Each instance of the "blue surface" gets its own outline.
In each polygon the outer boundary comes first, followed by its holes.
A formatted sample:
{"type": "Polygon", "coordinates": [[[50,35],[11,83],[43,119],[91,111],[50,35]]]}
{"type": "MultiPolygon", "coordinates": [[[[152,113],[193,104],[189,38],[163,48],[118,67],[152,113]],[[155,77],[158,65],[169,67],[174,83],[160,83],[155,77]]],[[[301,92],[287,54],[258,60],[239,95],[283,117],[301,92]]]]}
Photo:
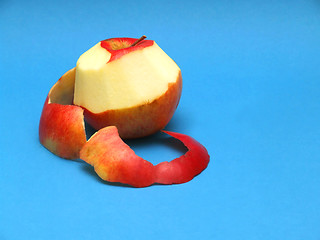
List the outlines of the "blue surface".
{"type": "MultiPolygon", "coordinates": [[[[0,0],[0,105],[1,109],[0,140],[0,240],[39,239],[184,239],[247,240],[320,239],[320,127],[320,0],[236,1],[104,1],[92,3],[88,1],[18,1],[0,0]],[[85,163],[58,158],[41,146],[38,140],[38,124],[44,100],[50,88],[64,72],[73,67],[81,54],[101,39],[120,36],[139,37],[144,34],[156,41],[178,64],[182,70],[184,85],[183,94],[179,107],[167,129],[188,134],[206,146],[212,158],[208,168],[192,181],[182,185],[156,186],[140,189],[115,186],[103,183],[85,163]]],[[[137,153],[155,163],[177,157],[183,153],[179,144],[150,138],[130,143],[137,153]]]]}

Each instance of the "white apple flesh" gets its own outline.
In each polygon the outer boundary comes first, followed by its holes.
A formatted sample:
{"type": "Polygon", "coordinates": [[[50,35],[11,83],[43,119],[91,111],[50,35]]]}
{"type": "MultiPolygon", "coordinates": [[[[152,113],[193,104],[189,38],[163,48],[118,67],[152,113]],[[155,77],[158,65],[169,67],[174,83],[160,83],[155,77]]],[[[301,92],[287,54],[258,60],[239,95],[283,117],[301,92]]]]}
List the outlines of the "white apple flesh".
{"type": "MultiPolygon", "coordinates": [[[[125,44],[119,39],[113,39],[113,49],[107,49],[102,47],[100,42],[79,57],[77,62],[76,69],[74,97],[74,104],[84,108],[86,120],[88,119],[89,124],[98,129],[111,125],[117,126],[121,137],[126,138],[133,138],[145,136],[155,132],[163,128],[170,120],[177,106],[181,94],[182,82],[180,70],[176,63],[154,42],[144,47],[131,47],[125,44]],[[112,59],[118,50],[126,50],[126,53],[115,59],[112,59]],[[155,104],[162,97],[162,102],[155,104]],[[173,91],[168,88],[175,86],[173,91]],[[155,124],[147,123],[154,120],[155,124]],[[162,124],[158,123],[157,117],[162,124]],[[126,119],[127,123],[123,121],[126,119]]],[[[128,39],[132,42],[136,39],[128,39]]]]}

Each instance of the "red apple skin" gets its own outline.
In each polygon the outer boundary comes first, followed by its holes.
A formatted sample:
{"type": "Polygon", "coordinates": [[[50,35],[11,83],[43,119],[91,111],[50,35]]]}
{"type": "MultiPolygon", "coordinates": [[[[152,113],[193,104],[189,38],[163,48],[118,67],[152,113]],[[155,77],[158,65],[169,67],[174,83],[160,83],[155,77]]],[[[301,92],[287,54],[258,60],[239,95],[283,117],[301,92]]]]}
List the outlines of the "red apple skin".
{"type": "Polygon", "coordinates": [[[193,179],[197,175],[201,173],[207,166],[209,162],[210,157],[207,151],[204,146],[191,137],[183,134],[172,132],[166,131],[162,131],[183,142],[188,149],[185,155],[184,155],[169,162],[162,162],[155,166],[155,182],[162,184],[178,184],[187,182],[193,179]]]}
{"type": "Polygon", "coordinates": [[[140,49],[151,46],[154,44],[154,40],[144,40],[140,41],[137,45],[131,47],[131,46],[134,42],[138,40],[139,39],[133,38],[110,38],[112,39],[107,39],[100,42],[101,47],[106,49],[107,51],[111,53],[111,56],[108,62],[108,63],[113,61],[123,56],[124,55],[137,50],[140,49]]]}
{"type": "Polygon", "coordinates": [[[186,135],[182,134],[164,131],[168,134],[182,141],[189,150],[186,154],[169,162],[163,162],[155,166],[149,162],[136,155],[132,149],[122,141],[118,134],[116,127],[112,126],[103,128],[93,135],[80,151],[80,158],[94,167],[97,174],[104,180],[111,182],[117,182],[131,185],[135,187],[146,187],[154,183],[167,184],[177,184],[189,181],[206,168],[210,158],[207,151],[202,145],[192,138],[186,135]]]}
{"type": "Polygon", "coordinates": [[[131,185],[135,187],[145,187],[154,183],[154,168],[153,164],[136,155],[132,149],[122,141],[118,134],[117,127],[111,126],[102,129],[95,133],[84,146],[80,152],[80,158],[91,165],[93,165],[96,172],[103,180],[111,182],[118,182],[131,185]]]}
{"type": "Polygon", "coordinates": [[[80,149],[86,142],[86,138],[84,124],[83,110],[81,107],[70,105],[63,105],[72,103],[73,94],[74,74],[75,69],[71,69],[61,77],[57,83],[51,89],[46,99],[41,115],[39,127],[39,136],[41,144],[54,154],[67,159],[75,159],[79,158],[80,149]],[[54,103],[50,102],[54,101],[54,103]]]}
{"type": "Polygon", "coordinates": [[[104,112],[96,114],[84,108],[84,115],[87,122],[94,128],[98,130],[107,126],[116,126],[122,139],[126,139],[143,137],[154,133],[164,128],[171,119],[178,105],[181,96],[182,86],[182,80],[181,73],[180,71],[176,83],[169,83],[168,90],[163,95],[151,102],[131,108],[112,110],[108,110],[104,112]]]}

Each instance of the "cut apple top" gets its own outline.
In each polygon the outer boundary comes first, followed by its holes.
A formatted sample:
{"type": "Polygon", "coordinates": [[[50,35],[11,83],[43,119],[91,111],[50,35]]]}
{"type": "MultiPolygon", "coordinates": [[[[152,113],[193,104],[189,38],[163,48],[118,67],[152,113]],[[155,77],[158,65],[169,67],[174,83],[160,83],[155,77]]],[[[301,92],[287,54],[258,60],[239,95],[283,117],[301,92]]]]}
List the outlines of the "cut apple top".
{"type": "MultiPolygon", "coordinates": [[[[123,109],[146,104],[155,100],[164,94],[168,88],[168,84],[176,82],[179,76],[180,70],[176,63],[153,41],[147,40],[141,41],[137,46],[131,46],[120,39],[110,39],[99,43],[80,56],[76,66],[74,104],[81,106],[94,113],[99,113],[115,109],[123,109]],[[112,40],[113,42],[107,42],[112,40]]],[[[132,39],[128,42],[133,42],[137,39],[132,39]]]]}
{"type": "Polygon", "coordinates": [[[101,43],[101,47],[105,49],[112,54],[108,62],[114,61],[115,60],[130,52],[145,48],[146,47],[152,46],[155,42],[151,40],[142,40],[147,37],[145,36],[144,36],[139,39],[138,40],[134,38],[114,38],[105,40],[100,42],[101,43]]]}

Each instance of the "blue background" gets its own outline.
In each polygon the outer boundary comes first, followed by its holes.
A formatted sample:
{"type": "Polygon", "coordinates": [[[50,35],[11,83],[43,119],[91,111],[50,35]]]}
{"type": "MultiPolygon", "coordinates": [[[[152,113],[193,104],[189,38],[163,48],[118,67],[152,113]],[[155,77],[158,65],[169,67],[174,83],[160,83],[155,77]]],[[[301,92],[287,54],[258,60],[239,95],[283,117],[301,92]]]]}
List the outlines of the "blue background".
{"type": "MultiPolygon", "coordinates": [[[[0,239],[10,240],[23,239],[213,239],[217,240],[286,239],[320,240],[320,126],[320,0],[230,1],[139,1],[28,1],[0,0],[0,99],[1,115],[0,122],[0,239]],[[207,148],[212,160],[204,172],[188,183],[169,186],[158,185],[139,189],[111,185],[99,180],[91,168],[81,161],[68,161],[55,156],[40,145],[38,138],[38,124],[44,101],[49,90],[62,74],[74,66],[79,56],[100,40],[112,37],[139,37],[144,34],[156,41],[161,48],[178,63],[182,71],[184,86],[180,105],[167,129],[191,135],[207,148]]],[[[185,153],[180,144],[159,134],[154,137],[128,142],[139,155],[155,163],[175,158],[185,153]]]]}

